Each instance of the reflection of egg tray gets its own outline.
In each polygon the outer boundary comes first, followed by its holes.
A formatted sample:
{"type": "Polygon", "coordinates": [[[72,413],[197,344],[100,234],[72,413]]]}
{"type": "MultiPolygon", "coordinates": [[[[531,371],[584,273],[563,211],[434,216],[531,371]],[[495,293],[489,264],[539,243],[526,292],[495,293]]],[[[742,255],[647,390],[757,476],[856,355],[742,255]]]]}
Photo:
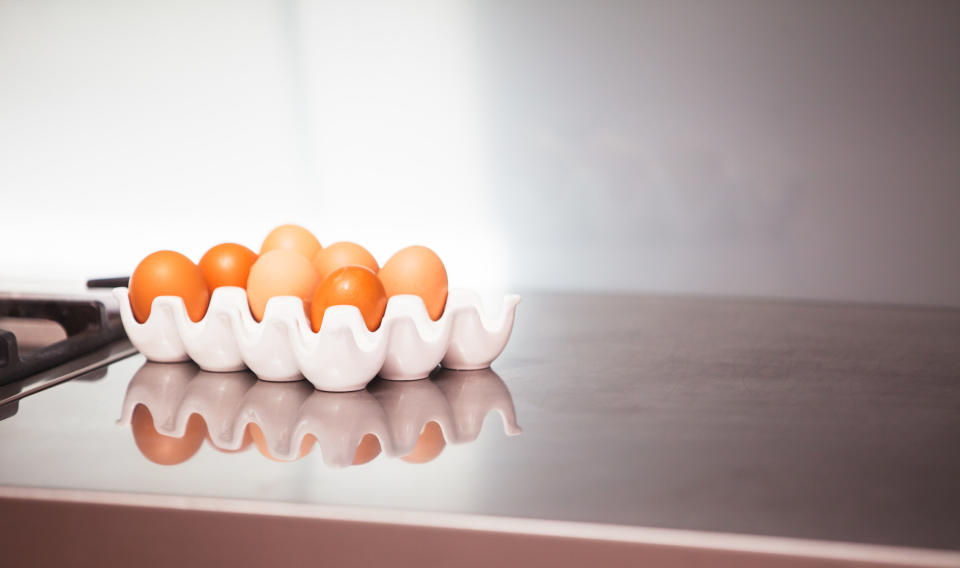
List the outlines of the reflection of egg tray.
{"type": "Polygon", "coordinates": [[[429,422],[438,424],[445,443],[458,444],[471,442],[477,438],[487,415],[494,410],[501,416],[507,435],[520,434],[511,394],[501,379],[490,369],[463,372],[442,370],[429,380],[408,382],[378,381],[365,390],[346,393],[317,392],[304,381],[273,383],[258,381],[250,372],[212,373],[200,371],[193,363],[165,364],[146,363],[136,374],[127,388],[120,425],[132,425],[138,405],[143,405],[150,413],[155,431],[163,436],[180,439],[188,435],[192,416],[203,418],[211,443],[218,449],[230,452],[244,449],[249,442],[249,429],[255,425],[262,434],[263,451],[277,460],[290,461],[304,456],[314,439],[327,466],[342,467],[355,463],[359,448],[369,436],[375,436],[383,455],[389,457],[409,456],[429,422]]]}
{"type": "Polygon", "coordinates": [[[304,312],[301,300],[295,297],[277,297],[269,299],[262,321],[257,322],[250,312],[245,291],[235,286],[214,289],[206,315],[198,322],[190,321],[182,298],[171,296],[154,298],[149,319],[142,324],[134,319],[126,288],[115,288],[114,294],[120,305],[122,322],[129,339],[149,360],[157,362],[179,362],[192,359],[205,371],[228,372],[250,368],[259,378],[270,381],[290,381],[305,377],[318,389],[337,392],[360,390],[377,375],[391,380],[412,380],[426,377],[440,363],[446,368],[466,370],[486,368],[501,353],[510,337],[519,295],[505,295],[497,314],[488,314],[476,293],[465,290],[450,290],[443,315],[436,322],[430,319],[421,298],[403,294],[390,298],[380,327],[374,333],[368,330],[358,309],[353,306],[334,306],[327,309],[320,332],[313,332],[304,312]]]}

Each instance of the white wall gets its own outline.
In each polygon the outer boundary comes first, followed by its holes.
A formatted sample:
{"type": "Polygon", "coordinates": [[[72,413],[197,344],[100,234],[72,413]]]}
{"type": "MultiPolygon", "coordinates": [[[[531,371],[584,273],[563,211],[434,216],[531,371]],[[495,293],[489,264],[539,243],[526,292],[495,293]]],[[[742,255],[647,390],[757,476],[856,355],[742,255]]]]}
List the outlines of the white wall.
{"type": "Polygon", "coordinates": [[[532,280],[562,278],[571,285],[953,304],[960,304],[960,4],[929,2],[781,2],[725,0],[721,2],[650,2],[556,3],[541,1],[485,9],[485,56],[491,70],[489,100],[494,129],[496,187],[510,218],[511,242],[518,248],[512,271],[532,280]]]}
{"type": "Polygon", "coordinates": [[[382,260],[405,243],[420,242],[437,248],[458,283],[519,287],[654,290],[960,305],[960,5],[950,2],[547,2],[418,1],[414,2],[20,2],[0,1],[0,238],[18,245],[0,250],[0,282],[26,278],[72,278],[128,272],[145,253],[171,247],[197,258],[216,241],[237,240],[255,248],[271,225],[294,220],[313,228],[324,243],[348,238],[367,244],[382,260]]]}

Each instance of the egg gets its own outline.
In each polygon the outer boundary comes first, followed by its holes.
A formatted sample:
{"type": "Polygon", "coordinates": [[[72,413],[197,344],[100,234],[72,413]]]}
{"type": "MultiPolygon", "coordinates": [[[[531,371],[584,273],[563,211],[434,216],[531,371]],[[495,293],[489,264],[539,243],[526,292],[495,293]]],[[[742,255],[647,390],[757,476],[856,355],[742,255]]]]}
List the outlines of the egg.
{"type": "Polygon", "coordinates": [[[198,451],[207,435],[207,429],[204,420],[197,414],[191,415],[187,423],[184,435],[179,438],[158,433],[155,428],[151,414],[146,406],[138,404],[134,410],[131,419],[131,424],[135,444],[144,456],[152,462],[162,465],[175,465],[186,461],[198,451]]]}
{"type": "Polygon", "coordinates": [[[430,318],[436,321],[442,315],[446,302],[448,290],[448,282],[445,268],[441,260],[431,249],[421,246],[411,246],[398,251],[382,267],[378,274],[388,297],[403,294],[418,295],[423,301],[430,318]]]}
{"type": "Polygon", "coordinates": [[[202,257],[198,265],[210,291],[222,286],[230,286],[245,287],[250,270],[258,255],[248,248],[242,245],[233,243],[222,243],[211,248],[202,257]]]}
{"type": "Polygon", "coordinates": [[[288,249],[274,249],[261,255],[251,267],[246,285],[248,301],[252,312],[257,321],[262,320],[268,299],[278,296],[295,296],[303,299],[305,312],[309,314],[309,304],[318,284],[316,272],[308,259],[298,253],[288,249]]]}
{"type": "Polygon", "coordinates": [[[322,281],[334,270],[351,265],[365,266],[375,273],[379,272],[379,266],[373,255],[360,245],[350,242],[337,242],[319,250],[313,258],[312,263],[322,281]]]}
{"type": "Polygon", "coordinates": [[[241,443],[239,448],[235,449],[229,449],[218,446],[218,442],[213,439],[208,431],[205,438],[209,445],[219,452],[229,454],[241,453],[247,451],[253,442],[249,429],[245,429],[241,443]]]}
{"type": "Polygon", "coordinates": [[[194,321],[202,319],[208,307],[210,294],[201,269],[185,256],[177,252],[164,250],[152,253],[141,261],[130,278],[128,293],[134,317],[141,323],[145,322],[149,317],[154,299],[159,296],[177,296],[183,299],[189,318],[194,321]]]}
{"type": "Polygon", "coordinates": [[[386,292],[377,275],[371,270],[363,266],[346,266],[333,272],[322,281],[313,294],[310,310],[312,328],[314,332],[319,331],[327,308],[336,305],[350,305],[358,308],[368,329],[372,332],[379,327],[385,312],[387,301],[386,292]]]}
{"type": "Polygon", "coordinates": [[[320,242],[309,230],[297,225],[288,224],[279,226],[272,230],[262,243],[260,254],[279,249],[285,249],[295,251],[311,261],[321,248],[320,242]]]}
{"type": "Polygon", "coordinates": [[[356,450],[352,465],[363,465],[373,460],[381,453],[382,449],[378,438],[374,435],[368,433],[363,436],[356,450]]]}
{"type": "Polygon", "coordinates": [[[281,459],[280,457],[274,456],[270,449],[267,439],[261,428],[255,423],[250,423],[247,428],[247,432],[250,436],[261,455],[273,461],[281,462],[290,461],[296,461],[304,457],[311,452],[317,441],[316,437],[312,434],[308,434],[303,437],[298,454],[291,459],[281,459]]]}
{"type": "Polygon", "coordinates": [[[437,457],[445,448],[446,444],[441,427],[435,421],[430,421],[424,425],[423,429],[412,452],[402,458],[405,462],[420,464],[431,461],[437,457]]]}

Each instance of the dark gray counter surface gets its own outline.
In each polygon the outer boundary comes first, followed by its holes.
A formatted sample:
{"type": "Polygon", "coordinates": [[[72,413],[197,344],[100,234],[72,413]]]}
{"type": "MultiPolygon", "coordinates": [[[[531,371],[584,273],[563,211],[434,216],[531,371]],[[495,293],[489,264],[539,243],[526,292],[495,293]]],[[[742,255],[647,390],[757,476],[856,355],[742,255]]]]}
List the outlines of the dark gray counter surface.
{"type": "Polygon", "coordinates": [[[328,468],[317,451],[289,464],[268,460],[255,450],[225,454],[205,445],[188,461],[171,467],[154,464],[138,451],[129,427],[117,424],[128,383],[144,362],[141,355],[113,364],[101,379],[71,381],[21,400],[16,413],[0,422],[0,486],[119,492],[441,512],[790,537],[960,550],[960,310],[791,302],[618,295],[533,294],[520,305],[514,336],[493,368],[510,390],[523,435],[506,437],[498,415],[490,414],[477,441],[446,447],[434,460],[419,465],[381,456],[366,465],[328,468]]]}

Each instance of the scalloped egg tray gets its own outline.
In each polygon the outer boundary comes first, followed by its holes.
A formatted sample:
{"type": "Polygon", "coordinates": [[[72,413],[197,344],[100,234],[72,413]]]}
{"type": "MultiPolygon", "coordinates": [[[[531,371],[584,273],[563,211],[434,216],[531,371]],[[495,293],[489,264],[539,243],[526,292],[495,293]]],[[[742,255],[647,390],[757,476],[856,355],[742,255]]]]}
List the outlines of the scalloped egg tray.
{"type": "Polygon", "coordinates": [[[277,297],[269,299],[262,321],[256,322],[250,311],[245,291],[238,287],[221,287],[214,290],[205,316],[198,322],[190,321],[182,298],[164,295],[154,299],[149,318],[142,325],[133,316],[126,288],[115,288],[113,293],[120,306],[122,324],[130,340],[151,362],[180,362],[192,359],[203,371],[230,372],[248,368],[261,379],[269,381],[295,381],[305,376],[318,390],[337,392],[361,390],[376,376],[393,380],[413,380],[427,377],[438,365],[454,370],[474,370],[488,367],[501,353],[509,340],[520,295],[511,294],[503,297],[499,311],[492,314],[484,310],[479,295],[469,290],[454,289],[449,292],[444,312],[437,321],[430,320],[421,298],[409,294],[390,297],[380,328],[372,332],[368,330],[358,309],[353,306],[334,306],[327,309],[321,329],[315,333],[305,315],[301,299],[294,297],[277,297]]]}

